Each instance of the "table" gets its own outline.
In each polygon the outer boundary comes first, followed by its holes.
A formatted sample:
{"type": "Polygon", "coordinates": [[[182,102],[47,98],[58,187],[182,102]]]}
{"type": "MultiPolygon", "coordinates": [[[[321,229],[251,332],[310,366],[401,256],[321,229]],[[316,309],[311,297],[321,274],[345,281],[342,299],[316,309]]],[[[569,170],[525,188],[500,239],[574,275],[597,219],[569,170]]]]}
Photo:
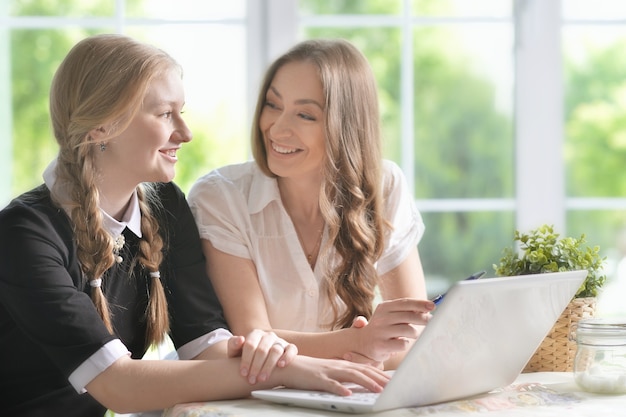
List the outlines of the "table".
{"type": "MultiPolygon", "coordinates": [[[[539,372],[521,374],[512,385],[489,393],[461,400],[430,406],[391,410],[383,412],[359,415],[375,417],[417,417],[421,416],[440,417],[470,416],[479,414],[491,417],[595,417],[603,416],[612,417],[626,416],[626,395],[618,396],[593,394],[582,391],[575,382],[571,372],[539,372]]],[[[232,401],[219,401],[199,403],[180,404],[164,411],[162,417],[217,417],[278,416],[305,417],[322,416],[345,417],[351,415],[328,411],[308,409],[273,404],[251,398],[232,401]]]]}

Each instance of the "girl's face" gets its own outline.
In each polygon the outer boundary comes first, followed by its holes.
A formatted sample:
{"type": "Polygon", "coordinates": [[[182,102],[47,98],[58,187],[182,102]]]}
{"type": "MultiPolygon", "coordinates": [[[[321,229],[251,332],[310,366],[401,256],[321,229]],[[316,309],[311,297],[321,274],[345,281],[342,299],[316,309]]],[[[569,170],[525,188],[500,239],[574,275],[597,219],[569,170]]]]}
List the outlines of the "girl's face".
{"type": "Polygon", "coordinates": [[[142,182],[170,182],[174,177],[178,151],[184,142],[189,142],[192,138],[192,134],[181,116],[184,100],[184,90],[179,72],[173,70],[153,80],[144,98],[142,106],[126,129],[108,140],[106,149],[102,152],[97,151],[98,167],[103,175],[103,180],[108,182],[112,181],[121,189],[125,185],[132,189],[142,182]]]}
{"type": "Polygon", "coordinates": [[[259,119],[259,125],[267,152],[267,162],[270,170],[280,178],[296,178],[313,175],[319,178],[325,156],[325,103],[322,85],[315,67],[309,62],[292,62],[284,65],[276,73],[266,94],[265,103],[259,119]]]}

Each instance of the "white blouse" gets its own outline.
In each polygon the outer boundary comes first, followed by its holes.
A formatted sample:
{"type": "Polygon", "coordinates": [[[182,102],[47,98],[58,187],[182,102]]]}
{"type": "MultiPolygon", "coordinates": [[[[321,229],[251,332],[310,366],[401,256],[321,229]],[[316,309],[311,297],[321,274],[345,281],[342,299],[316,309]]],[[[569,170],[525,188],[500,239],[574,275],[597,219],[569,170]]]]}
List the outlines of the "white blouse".
{"type": "MultiPolygon", "coordinates": [[[[332,307],[323,290],[323,262],[318,262],[312,271],[300,243],[294,226],[282,203],[276,179],[262,173],[254,161],[226,166],[211,172],[198,179],[189,192],[188,199],[199,229],[201,238],[209,240],[216,249],[231,255],[252,260],[256,266],[259,282],[265,298],[270,322],[273,328],[301,331],[325,331],[333,318],[332,307]]],[[[415,206],[405,178],[399,167],[391,161],[384,161],[383,168],[385,218],[392,224],[393,228],[386,236],[384,252],[375,266],[380,276],[398,266],[408,255],[410,249],[416,246],[424,233],[424,225],[420,214],[415,206]]],[[[337,254],[331,249],[331,264],[336,261],[337,254]]],[[[320,247],[324,247],[327,236],[326,230],[320,247]]]]}

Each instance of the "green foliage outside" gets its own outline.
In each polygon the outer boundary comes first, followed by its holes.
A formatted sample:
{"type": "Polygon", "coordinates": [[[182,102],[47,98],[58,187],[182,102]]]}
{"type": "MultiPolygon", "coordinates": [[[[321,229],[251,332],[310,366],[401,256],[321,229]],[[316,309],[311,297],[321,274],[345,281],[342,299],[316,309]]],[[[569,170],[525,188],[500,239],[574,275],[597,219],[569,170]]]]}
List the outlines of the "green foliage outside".
{"type": "MultiPolygon", "coordinates": [[[[588,58],[584,61],[570,59],[565,61],[566,76],[565,91],[565,105],[566,135],[565,150],[567,195],[574,197],[626,197],[626,103],[626,41],[619,41],[604,48],[589,48],[584,55],[588,58]]],[[[573,211],[568,215],[567,232],[572,235],[586,234],[591,241],[598,242],[603,251],[616,246],[616,232],[626,228],[626,212],[620,211],[595,210],[597,211],[573,211]]],[[[616,253],[617,258],[625,255],[622,253],[616,253]]]]}
{"type": "MultiPolygon", "coordinates": [[[[437,26],[419,26],[412,31],[414,75],[414,196],[419,199],[472,198],[509,198],[515,195],[513,122],[511,115],[502,111],[495,102],[495,87],[490,79],[472,69],[470,56],[454,33],[437,26]]],[[[571,196],[617,197],[626,195],[626,179],[622,173],[626,156],[626,44],[616,44],[589,52],[587,61],[566,60],[566,135],[567,193],[571,196]]],[[[62,30],[38,29],[14,29],[10,31],[13,123],[13,195],[17,194],[41,183],[41,172],[56,153],[57,147],[50,130],[48,114],[48,92],[51,79],[60,61],[75,42],[90,34],[116,30],[112,28],[89,29],[69,27],[62,30]]],[[[451,282],[467,275],[468,271],[486,269],[500,258],[502,249],[510,243],[510,235],[516,227],[514,211],[423,213],[426,233],[419,247],[427,277],[443,277],[451,282]]],[[[302,37],[343,37],[355,43],[369,59],[379,83],[385,157],[400,162],[403,150],[401,144],[401,65],[402,33],[398,28],[336,27],[303,28],[302,37]]],[[[195,139],[181,149],[176,181],[186,192],[197,177],[218,166],[247,159],[247,149],[241,149],[241,143],[248,144],[248,127],[229,124],[226,107],[211,114],[196,114],[190,108],[186,116],[195,139]]],[[[626,225],[625,213],[588,211],[569,211],[567,229],[570,235],[584,234],[604,250],[614,246],[615,232],[626,225]]],[[[39,16],[55,15],[82,16],[111,16],[111,3],[102,1],[68,2],[61,0],[27,0],[13,3],[12,14],[39,16]]],[[[306,13],[328,14],[387,15],[398,13],[402,6],[402,1],[374,0],[346,0],[338,1],[300,0],[300,8],[306,13]]],[[[441,12],[448,5],[448,1],[417,1],[413,6],[441,12]]],[[[142,0],[127,1],[127,10],[141,11],[142,0]]]]}
{"type": "Polygon", "coordinates": [[[526,233],[515,230],[514,241],[520,244],[521,255],[517,248],[506,247],[498,265],[493,265],[495,271],[498,276],[511,276],[577,270],[587,270],[588,274],[584,282],[575,295],[576,298],[591,297],[596,297],[606,281],[606,276],[604,272],[604,258],[600,255],[598,246],[591,247],[586,245],[586,238],[584,234],[578,238],[570,237],[560,237],[552,225],[543,225],[526,233]]]}

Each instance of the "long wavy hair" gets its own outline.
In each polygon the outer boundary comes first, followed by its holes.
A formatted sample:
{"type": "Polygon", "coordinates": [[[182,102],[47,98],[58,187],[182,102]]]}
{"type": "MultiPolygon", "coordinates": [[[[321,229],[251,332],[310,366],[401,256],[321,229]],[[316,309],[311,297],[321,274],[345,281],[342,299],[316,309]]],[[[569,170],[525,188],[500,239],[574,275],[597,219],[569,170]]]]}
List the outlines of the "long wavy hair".
{"type": "Polygon", "coordinates": [[[332,328],[349,327],[356,315],[372,316],[375,291],[379,279],[374,265],[382,254],[387,223],[382,215],[381,139],[377,90],[376,82],[368,62],[361,52],[349,42],[339,39],[316,39],[299,43],[271,64],[264,77],[258,98],[252,126],[252,151],[257,164],[266,175],[275,177],[267,164],[267,152],[263,135],[259,128],[259,121],[266,99],[266,94],[278,70],[287,63],[305,61],[315,66],[323,87],[325,114],[326,155],[323,170],[323,183],[320,191],[319,202],[321,213],[328,226],[329,238],[322,253],[326,260],[325,289],[333,307],[334,321],[330,324],[332,328]],[[332,246],[339,256],[338,262],[331,262],[327,257],[332,246]],[[343,301],[347,308],[342,314],[337,297],[343,301]]]}
{"type": "MultiPolygon", "coordinates": [[[[139,42],[123,35],[106,34],[89,37],[76,44],[61,63],[52,81],[50,97],[50,110],[53,133],[59,145],[58,162],[56,168],[57,181],[52,190],[52,197],[56,203],[68,208],[77,247],[77,254],[84,276],[90,281],[98,279],[114,264],[113,239],[103,226],[103,219],[99,205],[99,193],[96,185],[97,171],[93,162],[100,145],[91,139],[89,132],[105,124],[113,125],[113,134],[125,130],[141,107],[148,88],[153,79],[173,70],[182,71],[174,59],[160,49],[139,42]]],[[[158,272],[162,260],[163,238],[159,232],[159,223],[153,211],[156,201],[153,187],[148,183],[137,186],[140,205],[142,238],[139,245],[138,261],[149,274],[158,272]]],[[[166,298],[160,278],[150,279],[150,294],[146,311],[147,343],[161,342],[169,329],[169,318],[166,298]]],[[[95,286],[91,291],[91,297],[108,330],[114,333],[109,306],[101,288],[95,286]]]]}

